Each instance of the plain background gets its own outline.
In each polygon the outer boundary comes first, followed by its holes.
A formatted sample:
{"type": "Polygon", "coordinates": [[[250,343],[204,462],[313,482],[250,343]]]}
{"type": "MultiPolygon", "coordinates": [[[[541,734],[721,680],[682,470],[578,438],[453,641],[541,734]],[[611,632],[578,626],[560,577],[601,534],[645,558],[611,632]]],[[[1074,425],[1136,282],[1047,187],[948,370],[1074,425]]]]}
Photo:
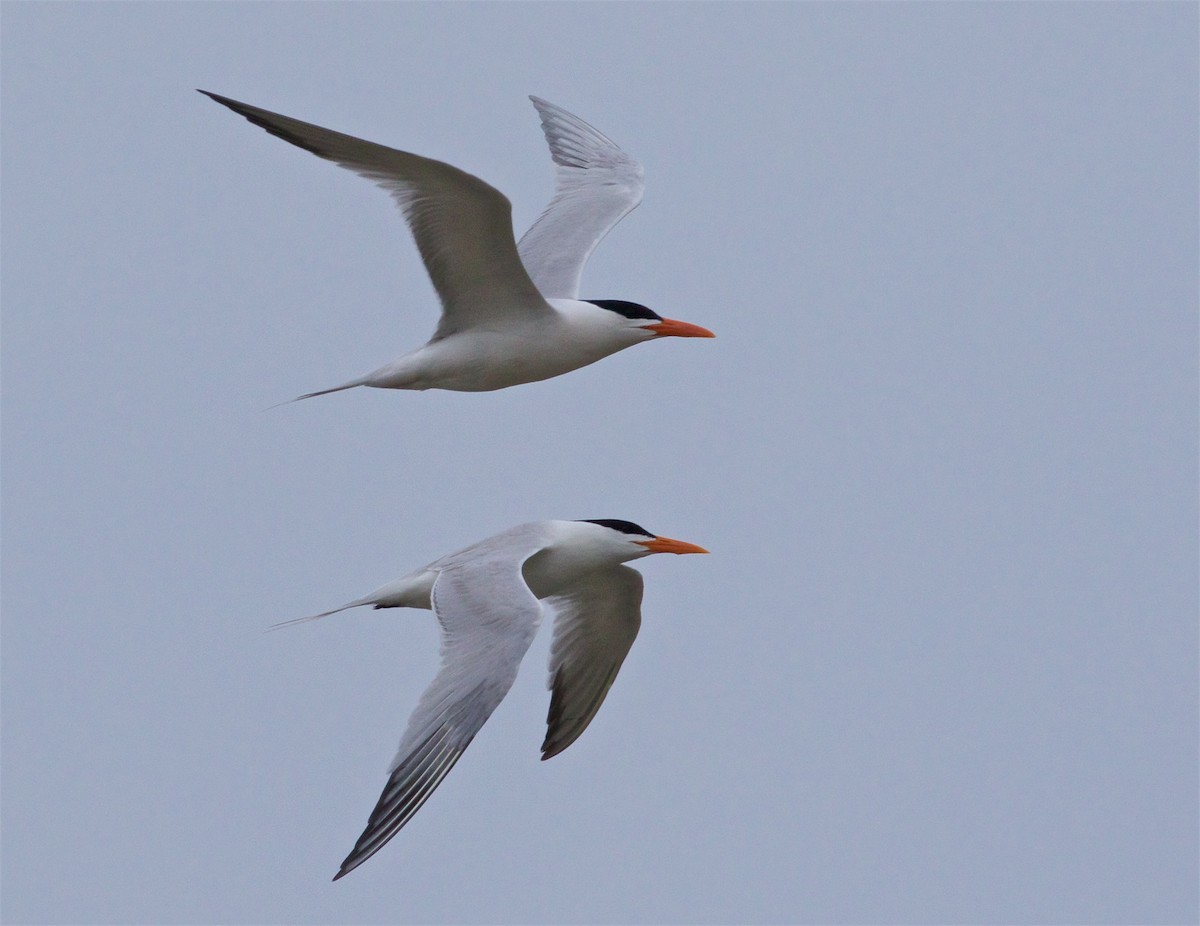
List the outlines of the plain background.
{"type": "Polygon", "coordinates": [[[1197,7],[1193,4],[771,5],[3,4],[3,919],[13,923],[739,922],[1180,923],[1197,921],[1197,7]],[[552,171],[529,92],[589,119],[646,165],[647,199],[599,249],[585,276],[585,297],[631,299],[717,331],[717,340],[650,343],[560,379],[481,396],[360,390],[266,411],[270,404],[347,380],[425,341],[438,315],[432,290],[392,202],[368,183],[273,138],[194,92],[197,87],[455,163],[505,191],[522,232],[550,197],[552,171]],[[539,636],[514,689],[435,797],[389,846],[349,878],[328,883],[373,807],[405,719],[437,665],[437,633],[428,612],[357,612],[272,635],[266,625],[334,606],[437,556],[524,520],[618,517],[712,548],[713,556],[648,559],[644,630],[596,722],[564,756],[540,764],[547,634],[539,636]]]}

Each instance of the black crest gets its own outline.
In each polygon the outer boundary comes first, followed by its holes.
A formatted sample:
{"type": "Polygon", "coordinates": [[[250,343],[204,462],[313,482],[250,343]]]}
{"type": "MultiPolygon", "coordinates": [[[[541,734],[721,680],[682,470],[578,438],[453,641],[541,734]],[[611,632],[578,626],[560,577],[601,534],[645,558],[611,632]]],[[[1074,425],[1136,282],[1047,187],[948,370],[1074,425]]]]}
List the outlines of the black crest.
{"type": "Polygon", "coordinates": [[[629,319],[661,320],[661,316],[645,306],[631,302],[619,300],[587,300],[592,304],[604,309],[615,312],[629,319]]]}
{"type": "Polygon", "coordinates": [[[623,533],[654,537],[655,535],[636,524],[625,520],[613,519],[582,519],[587,523],[594,523],[623,533]]]}

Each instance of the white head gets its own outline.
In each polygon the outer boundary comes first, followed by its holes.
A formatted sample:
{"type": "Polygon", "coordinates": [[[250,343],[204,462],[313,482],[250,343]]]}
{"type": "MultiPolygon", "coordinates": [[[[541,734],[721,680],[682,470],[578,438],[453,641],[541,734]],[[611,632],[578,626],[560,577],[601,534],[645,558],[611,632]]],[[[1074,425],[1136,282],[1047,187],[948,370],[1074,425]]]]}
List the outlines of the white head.
{"type": "Polygon", "coordinates": [[[576,531],[581,539],[586,538],[586,543],[597,551],[610,552],[616,561],[625,562],[655,553],[708,553],[705,549],[694,544],[652,534],[640,526],[628,521],[616,519],[598,519],[569,522],[580,527],[576,531]]]}
{"type": "Polygon", "coordinates": [[[654,535],[632,522],[609,519],[540,522],[540,527],[547,532],[547,545],[524,564],[523,571],[531,589],[538,598],[558,594],[592,571],[611,567],[658,552],[689,553],[707,553],[705,549],[693,544],[654,535]]]}
{"type": "Polygon", "coordinates": [[[652,310],[640,304],[621,300],[586,300],[587,304],[594,306],[613,314],[609,322],[617,327],[631,330],[645,339],[661,337],[694,337],[711,338],[715,336],[711,331],[696,325],[672,319],[664,319],[652,310]]]}

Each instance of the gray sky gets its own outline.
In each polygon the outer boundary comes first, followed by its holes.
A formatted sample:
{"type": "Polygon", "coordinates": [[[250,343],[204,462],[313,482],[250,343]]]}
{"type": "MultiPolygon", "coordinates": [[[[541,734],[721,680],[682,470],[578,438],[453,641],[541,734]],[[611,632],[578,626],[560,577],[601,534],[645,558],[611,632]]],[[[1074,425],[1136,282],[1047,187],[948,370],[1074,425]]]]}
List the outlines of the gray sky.
{"type": "Polygon", "coordinates": [[[1197,8],[1194,4],[810,5],[6,4],[3,14],[3,918],[8,922],[221,923],[528,922],[1194,922],[1197,917],[1197,8]],[[393,204],[368,183],[276,140],[194,92],[195,86],[453,163],[503,189],[523,231],[548,201],[553,175],[529,92],[589,119],[646,165],[647,199],[598,250],[585,276],[585,297],[631,299],[717,331],[718,339],[642,345],[567,377],[481,396],[360,390],[264,412],[272,403],[345,381],[425,341],[436,321],[435,297],[393,204]],[[442,554],[523,520],[622,517],[711,548],[713,556],[647,559],[643,631],[609,699],[586,735],[558,759],[540,764],[547,633],[535,643],[515,687],[437,794],[388,848],[342,882],[329,882],[376,800],[406,717],[437,666],[437,634],[428,612],[354,612],[274,635],[262,627],[339,604],[442,554]]]}

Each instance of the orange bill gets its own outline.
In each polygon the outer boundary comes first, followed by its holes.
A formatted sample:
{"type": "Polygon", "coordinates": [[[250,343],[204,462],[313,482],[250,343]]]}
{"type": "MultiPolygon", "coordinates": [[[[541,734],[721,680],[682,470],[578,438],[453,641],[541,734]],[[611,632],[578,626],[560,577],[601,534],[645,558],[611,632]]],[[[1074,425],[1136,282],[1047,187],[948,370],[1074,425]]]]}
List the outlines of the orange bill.
{"type": "Polygon", "coordinates": [[[682,541],[664,537],[657,537],[648,541],[633,541],[655,553],[671,553],[678,554],[701,553],[708,553],[709,551],[697,545],[682,541]]]}
{"type": "Polygon", "coordinates": [[[702,327],[681,321],[665,318],[656,323],[642,326],[652,331],[659,337],[691,337],[714,338],[714,333],[702,327]]]}

